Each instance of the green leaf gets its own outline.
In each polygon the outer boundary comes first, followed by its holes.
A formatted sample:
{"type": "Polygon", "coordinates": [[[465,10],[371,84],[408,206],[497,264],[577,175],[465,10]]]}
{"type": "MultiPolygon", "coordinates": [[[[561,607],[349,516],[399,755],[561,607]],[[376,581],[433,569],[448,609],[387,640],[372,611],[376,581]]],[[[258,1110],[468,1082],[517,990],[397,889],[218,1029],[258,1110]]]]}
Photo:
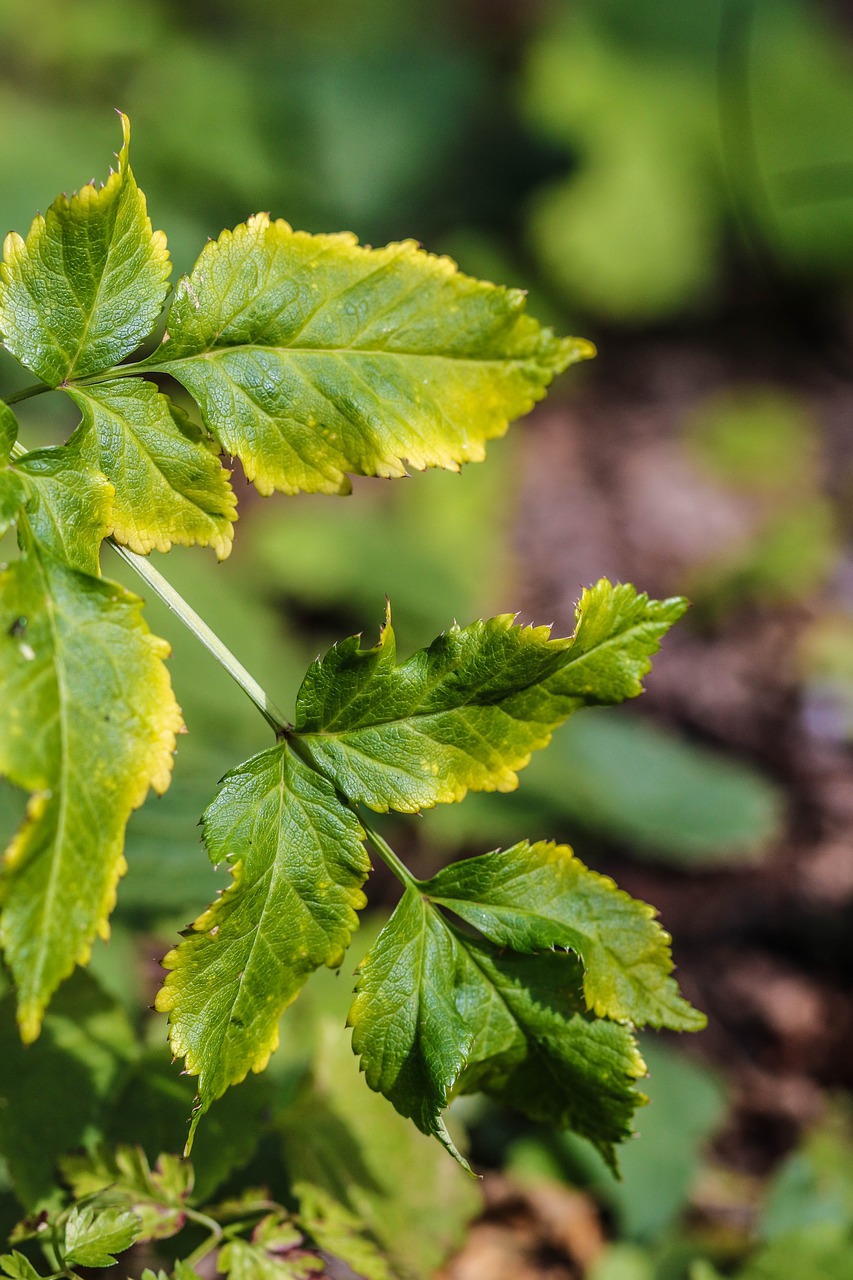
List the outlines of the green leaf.
{"type": "Polygon", "coordinates": [[[25,242],[17,233],[9,233],[4,244],[4,260],[0,270],[0,332],[7,350],[51,386],[100,372],[129,355],[148,334],[165,300],[170,266],[164,234],[152,231],[143,194],[139,191],[128,163],[130,128],[127,118],[121,115],[123,142],[116,168],[101,188],[89,184],[70,197],[60,196],[43,216],[36,217],[25,242]]]}
{"type": "Polygon", "coordinates": [[[501,955],[495,948],[466,937],[450,926],[418,889],[411,888],[358,970],[356,994],[348,1020],[353,1029],[353,1044],[369,1086],[388,1097],[398,1111],[411,1117],[422,1131],[432,1133],[465,1165],[445,1130],[440,1114],[455,1086],[465,1093],[481,1089],[536,1119],[571,1127],[592,1141],[612,1161],[612,1146],[631,1134],[630,1119],[641,1098],[632,1085],[646,1070],[629,1031],[617,1024],[591,1018],[584,1009],[581,967],[575,958],[565,953],[536,956],[501,955]]]}
{"type": "Polygon", "coordinates": [[[0,772],[32,794],[25,822],[7,850],[0,938],[19,993],[19,1021],[23,1038],[30,1042],[38,1036],[43,1011],[54,991],[76,964],[87,962],[96,933],[105,936],[123,864],[124,829],[131,812],[141,804],[150,786],[160,793],[168,787],[175,737],[182,724],[163,661],[169,646],[150,634],[142,619],[139,599],[112,583],[69,569],[28,534],[26,554],[0,574],[0,772]]]}
{"type": "Polygon", "coordinates": [[[549,628],[517,627],[509,614],[463,628],[454,626],[403,664],[396,667],[394,634],[389,622],[374,649],[360,650],[358,636],[341,643],[308,671],[297,698],[296,729],[321,770],[334,777],[346,795],[375,809],[408,812],[462,799],[468,790],[513,790],[533,751],[548,745],[553,730],[575,711],[587,705],[616,703],[642,692],[642,680],[664,634],[687,607],[682,599],[651,601],[628,584],[615,586],[604,580],[584,592],[577,609],[577,626],[573,637],[551,640],[549,628]]]}
{"type": "Polygon", "coordinates": [[[0,466],[8,463],[12,449],[17,439],[18,433],[18,425],[16,417],[12,409],[4,402],[0,401],[0,466]]]}
{"type": "Polygon", "coordinates": [[[18,1198],[28,1210],[49,1193],[56,1181],[56,1164],[62,1156],[96,1140],[102,1132],[108,1102],[136,1053],[136,1040],[124,1009],[104,994],[88,974],[79,970],[60,990],[46,1016],[42,1035],[36,1044],[23,1047],[16,1030],[14,997],[9,994],[0,1005],[0,1148],[18,1198]]]}
{"type": "Polygon", "coordinates": [[[450,260],[426,254],[409,241],[374,250],[361,247],[350,233],[311,236],[261,213],[205,247],[191,275],[178,283],[168,322],[168,335],[146,367],[173,375],[197,399],[207,425],[229,454],[237,455],[259,490],[349,492],[347,473],[404,476],[406,462],[417,470],[436,465],[456,470],[462,462],[482,460],[486,440],[502,435],[510,421],[529,411],[558,371],[594,353],[590,343],[558,338],[524,314],[524,293],[479,282],[460,274],[450,260]]]}
{"type": "Polygon", "coordinates": [[[183,942],[163,959],[170,972],[157,1000],[157,1009],[170,1015],[172,1053],[185,1059],[186,1071],[199,1077],[199,1104],[190,1134],[211,1102],[250,1071],[262,1071],[278,1041],[278,1021],[285,1008],[295,999],[307,978],[319,965],[340,966],[366,900],[361,888],[370,869],[358,819],[342,805],[330,783],[303,765],[282,742],[226,776],[222,790],[204,815],[204,837],[212,860],[226,859],[232,866],[233,884],[194,924],[183,942]]]}
{"type": "Polygon", "coordinates": [[[220,560],[227,556],[231,548],[237,503],[224,469],[183,414],[149,381],[127,377],[85,388],[69,388],[69,393],[83,413],[83,420],[74,437],[86,462],[101,471],[115,486],[111,531],[117,540],[143,556],[153,549],[166,553],[173,543],[211,545],[220,560]]]}
{"type": "Polygon", "coordinates": [[[313,1274],[325,1271],[324,1263],[318,1255],[302,1248],[303,1238],[290,1219],[280,1213],[273,1213],[262,1219],[253,1232],[251,1242],[238,1238],[230,1241],[222,1248],[217,1261],[217,1269],[234,1280],[304,1280],[313,1274]]]}
{"type": "Polygon", "coordinates": [[[12,1280],[40,1280],[39,1274],[27,1258],[16,1249],[10,1254],[0,1255],[0,1266],[4,1275],[12,1280]]]}
{"type": "Polygon", "coordinates": [[[22,478],[11,469],[0,470],[0,535],[6,532],[17,519],[21,508],[25,505],[27,498],[27,490],[22,478]]]}
{"type": "Polygon", "coordinates": [[[62,1161],[62,1175],[76,1199],[81,1201],[105,1192],[121,1197],[137,1221],[137,1238],[143,1240],[158,1240],[172,1237],[185,1226],[187,1202],[193,1190],[194,1174],[192,1165],[174,1155],[160,1154],[153,1171],[140,1147],[120,1146],[114,1153],[103,1150],[92,1156],[71,1156],[62,1161]]]}
{"type": "Polygon", "coordinates": [[[113,487],[102,473],[88,465],[76,445],[70,444],[59,448],[48,448],[26,454],[15,465],[15,474],[22,480],[27,496],[27,523],[36,539],[67,565],[95,577],[100,575],[99,558],[100,544],[110,531],[113,487]]]}
{"type": "Polygon", "coordinates": [[[418,891],[409,888],[370,952],[359,967],[356,995],[347,1020],[353,1031],[353,1050],[359,1056],[368,1086],[387,1097],[400,1113],[411,1118],[423,1133],[432,1133],[465,1168],[469,1167],[454,1145],[441,1115],[468,1058],[472,1041],[472,1032],[457,1009],[455,999],[462,959],[457,939],[442,919],[418,891]]]}
{"type": "Polygon", "coordinates": [[[669,936],[655,920],[655,909],[618,889],[610,878],[588,870],[565,844],[522,842],[507,850],[490,853],[452,864],[419,888],[435,902],[450,909],[499,947],[522,953],[535,953],[561,947],[575,951],[584,964],[583,990],[587,1007],[600,1017],[679,1030],[699,1030],[707,1021],[680,996],[673,978],[669,936]]]}
{"type": "Polygon", "coordinates": [[[299,1204],[299,1221],[321,1250],[340,1259],[365,1280],[395,1280],[387,1262],[377,1246],[365,1233],[365,1225],[359,1217],[323,1188],[306,1182],[294,1182],[292,1190],[299,1204]]]}
{"type": "MultiPolygon", "coordinates": [[[[291,1035],[283,1046],[282,1053],[304,1052],[304,1041],[316,1039],[310,1081],[278,1116],[286,1165],[293,1189],[303,1210],[308,1213],[320,1193],[343,1207],[361,1223],[368,1243],[374,1239],[390,1264],[394,1276],[406,1280],[430,1280],[462,1241],[466,1225],[483,1209],[479,1184],[448,1159],[443,1149],[387,1104],[383,1097],[366,1089],[357,1062],[340,1028],[346,1006],[346,991],[328,975],[318,975],[293,1013],[302,1037],[296,1044],[291,1035]],[[317,988],[324,976],[336,1013],[316,1014],[317,988]],[[306,1027],[306,1013],[315,1015],[306,1027]]],[[[351,1256],[349,1247],[339,1240],[337,1254],[370,1280],[375,1278],[351,1256]]]]}
{"type": "Polygon", "coordinates": [[[70,1212],[65,1229],[65,1258],[68,1263],[92,1267],[105,1267],[113,1265],[116,1261],[114,1254],[122,1252],[130,1247],[139,1235],[139,1221],[133,1213],[117,1206],[106,1207],[76,1206],[70,1212]]]}
{"type": "Polygon", "coordinates": [[[460,937],[468,963],[456,1000],[474,1033],[474,1046],[459,1091],[468,1093],[480,1090],[537,1121],[570,1129],[589,1140],[615,1169],[614,1146],[632,1135],[632,1113],[647,1099],[633,1087],[647,1069],[630,1031],[622,1025],[592,1017],[584,1008],[581,967],[572,955],[559,953],[528,956],[502,952],[487,944],[460,937]]]}

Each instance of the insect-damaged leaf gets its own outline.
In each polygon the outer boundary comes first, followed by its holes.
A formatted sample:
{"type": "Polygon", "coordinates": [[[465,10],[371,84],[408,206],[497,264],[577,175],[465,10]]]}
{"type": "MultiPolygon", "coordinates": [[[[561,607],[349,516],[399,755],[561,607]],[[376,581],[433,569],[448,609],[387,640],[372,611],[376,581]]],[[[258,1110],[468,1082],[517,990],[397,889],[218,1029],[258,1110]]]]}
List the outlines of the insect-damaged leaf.
{"type": "Polygon", "coordinates": [[[320,768],[335,778],[346,795],[375,809],[408,812],[462,799],[468,790],[512,790],[532,751],[547,746],[553,730],[581,706],[619,702],[642,692],[642,680],[665,632],[687,607],[680,598],[652,602],[629,585],[614,586],[604,579],[584,593],[577,609],[577,629],[571,638],[551,639],[548,628],[515,626],[510,614],[450,630],[397,667],[393,629],[386,624],[377,647],[362,651],[356,636],[336,646],[308,672],[298,694],[295,728],[320,768]]]}
{"type": "Polygon", "coordinates": [[[60,196],[43,216],[36,217],[25,241],[16,232],[7,235],[0,275],[0,332],[4,345],[18,359],[51,386],[102,371],[131,353],[150,331],[162,307],[171,268],[163,232],[153,232],[144,197],[137,186],[128,162],[130,128],[127,118],[122,115],[123,143],[115,170],[100,189],[91,183],[70,197],[60,196]]]}
{"type": "Polygon", "coordinates": [[[338,798],[332,785],[299,761],[284,743],[258,755],[226,777],[221,791],[204,816],[204,837],[212,859],[231,862],[234,883],[194,924],[186,939],[165,957],[164,965],[171,971],[157,999],[157,1008],[170,1014],[172,1052],[186,1059],[186,1070],[199,1077],[199,1107],[193,1123],[228,1086],[243,1079],[249,1070],[262,1071],[278,1041],[278,1020],[313,970],[324,964],[335,967],[341,963],[365,900],[361,887],[370,869],[359,822],[338,798]]]}
{"type": "Polygon", "coordinates": [[[558,371],[594,352],[589,342],[557,338],[524,313],[525,295],[463,276],[449,259],[428,255],[409,241],[374,250],[359,246],[352,234],[309,235],[259,214],[205,247],[192,273],[178,284],[168,320],[168,337],[146,366],[172,375],[196,398],[207,425],[229,454],[237,455],[261,492],[348,492],[347,472],[386,476],[403,476],[406,462],[416,469],[482,460],[486,440],[503,434],[509,422],[529,411],[558,371]]]}
{"type": "Polygon", "coordinates": [[[26,820],[6,852],[0,939],[18,991],[20,1028],[25,1041],[36,1038],[49,997],[77,963],[86,963],[95,935],[104,936],[122,870],[125,823],[151,787],[160,792],[168,787],[175,736],[182,723],[163,661],[169,646],[150,634],[141,617],[139,599],[116,585],[70,568],[29,534],[24,555],[0,574],[0,772],[32,794],[26,820]]]}

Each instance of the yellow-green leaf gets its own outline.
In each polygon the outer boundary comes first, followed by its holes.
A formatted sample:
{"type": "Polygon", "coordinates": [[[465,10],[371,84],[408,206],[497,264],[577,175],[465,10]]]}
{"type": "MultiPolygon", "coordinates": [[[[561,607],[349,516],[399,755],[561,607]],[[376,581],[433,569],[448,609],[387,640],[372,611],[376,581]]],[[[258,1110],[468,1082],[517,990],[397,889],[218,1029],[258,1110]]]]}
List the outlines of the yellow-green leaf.
{"type": "Polygon", "coordinates": [[[18,992],[20,1028],[25,1041],[36,1038],[49,997],[77,964],[87,962],[95,935],[106,936],[118,880],[125,868],[123,849],[126,821],[152,787],[160,793],[168,787],[175,736],[182,723],[163,661],[169,646],[150,634],[141,616],[139,599],[117,585],[73,570],[28,534],[25,554],[0,574],[0,773],[31,793],[26,820],[7,850],[1,889],[0,940],[18,992]]]}
{"type": "Polygon", "coordinates": [[[46,212],[35,219],[25,241],[14,231],[5,238],[3,263],[0,267],[0,332],[4,345],[14,356],[51,386],[103,371],[132,352],[149,333],[165,300],[170,264],[163,232],[153,232],[144,196],[138,188],[128,162],[130,127],[126,116],[121,116],[123,139],[117,167],[100,188],[91,183],[70,197],[61,195],[46,212]]]}
{"type": "Polygon", "coordinates": [[[185,1058],[186,1071],[199,1077],[199,1105],[192,1128],[213,1100],[251,1071],[262,1071],[278,1042],[278,1020],[316,967],[340,965],[366,899],[361,888],[370,869],[359,822],[338,800],[333,785],[303,765],[282,742],[230,773],[203,819],[205,841],[213,861],[227,860],[232,865],[233,883],[195,922],[184,941],[164,958],[169,975],[157,999],[157,1009],[169,1013],[173,1054],[185,1058]]]}
{"type": "Polygon", "coordinates": [[[169,316],[167,338],[146,366],[174,375],[199,402],[206,424],[230,454],[237,455],[260,491],[348,493],[348,473],[401,477],[407,468],[447,467],[484,458],[486,440],[502,435],[510,421],[528,412],[558,371],[594,352],[589,342],[558,338],[524,313],[525,294],[464,277],[449,259],[429,255],[409,241],[374,250],[359,246],[352,234],[310,235],[260,213],[205,247],[192,273],[179,282],[169,316]]]}
{"type": "Polygon", "coordinates": [[[173,543],[211,545],[221,560],[230,553],[237,504],[226,472],[192,425],[153,384],[139,378],[123,378],[86,387],[69,388],[69,393],[83,413],[83,420],[74,437],[84,462],[99,469],[115,487],[110,529],[117,540],[143,556],[153,549],[166,553],[173,543]]]}

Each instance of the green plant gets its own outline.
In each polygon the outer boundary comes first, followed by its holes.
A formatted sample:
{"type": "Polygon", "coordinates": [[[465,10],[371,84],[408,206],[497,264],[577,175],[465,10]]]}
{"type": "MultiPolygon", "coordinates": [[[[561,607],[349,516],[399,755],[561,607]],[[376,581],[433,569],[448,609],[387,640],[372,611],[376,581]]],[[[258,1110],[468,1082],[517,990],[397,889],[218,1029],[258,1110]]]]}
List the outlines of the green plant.
{"type": "MultiPolygon", "coordinates": [[[[57,200],[23,238],[6,240],[0,300],[2,345],[42,381],[8,397],[0,419],[0,513],[4,528],[17,527],[18,551],[0,577],[0,771],[30,796],[25,820],[7,849],[0,938],[16,992],[21,1037],[35,1042],[53,994],[105,933],[122,871],[125,824],[149,791],[165,792],[181,717],[165,668],[168,645],[148,632],[139,599],[99,574],[100,545],[106,538],[187,625],[247,693],[274,733],[274,744],[229,772],[202,820],[210,860],[229,864],[233,881],[169,954],[157,1008],[169,1015],[171,1047],[199,1084],[188,1149],[201,1116],[230,1086],[263,1069],[277,1043],[279,1018],[318,967],[340,968],[364,905],[369,845],[402,882],[403,899],[361,962],[348,1022],[367,1083],[465,1164],[442,1118],[452,1094],[478,1091],[587,1137],[612,1164],[614,1146],[629,1134],[645,1068],[631,1031],[642,1024],[696,1030],[704,1020],[677,992],[667,937],[648,908],[583,866],[567,847],[539,841],[473,857],[419,881],[389,846],[368,811],[414,813],[477,791],[511,790],[519,771],[572,712],[636,696],[663,635],[686,607],[682,599],[658,601],[603,580],[582,594],[574,635],[554,640],[546,627],[521,627],[508,615],[449,629],[399,666],[389,612],[374,649],[350,637],[312,665],[302,682],[292,723],[145,557],[176,544],[210,545],[221,558],[229,553],[237,505],[219,451],[238,457],[259,491],[346,493],[349,472],[400,477],[406,466],[459,468],[541,397],[556,372],[593,352],[582,340],[556,338],[524,313],[524,295],[472,280],[409,242],[369,251],[348,235],[310,236],[260,214],[209,244],[176,289],[159,346],[133,363],[122,363],[149,337],[167,297],[169,264],[164,235],[153,230],[128,163],[129,126],[123,116],[124,145],[107,183],[57,200]],[[11,406],[52,388],[71,398],[82,416],[67,445],[26,451],[11,406]],[[198,425],[159,388],[167,376],[190,394],[202,414],[198,425]]],[[[38,1220],[55,1274],[101,1264],[148,1229],[114,1168],[99,1186],[69,1178],[77,1201],[38,1220]]],[[[218,1260],[233,1275],[300,1275],[317,1265],[296,1249],[293,1220],[273,1206],[253,1238],[272,1260],[244,1262],[239,1233],[218,1260]]],[[[168,1163],[156,1176],[136,1162],[137,1182],[168,1181],[168,1215],[189,1199],[187,1175],[168,1163]]],[[[7,1275],[30,1276],[33,1264],[8,1255],[7,1275]]]]}

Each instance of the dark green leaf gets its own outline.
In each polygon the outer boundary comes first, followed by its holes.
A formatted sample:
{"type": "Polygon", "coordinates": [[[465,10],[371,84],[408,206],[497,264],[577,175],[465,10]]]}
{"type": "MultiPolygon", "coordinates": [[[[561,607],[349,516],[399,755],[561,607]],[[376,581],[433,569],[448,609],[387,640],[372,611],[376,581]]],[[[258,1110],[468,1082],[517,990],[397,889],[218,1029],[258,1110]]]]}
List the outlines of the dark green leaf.
{"type": "Polygon", "coordinates": [[[462,799],[468,790],[512,790],[517,784],[516,770],[527,765],[532,751],[547,746],[553,730],[575,711],[587,705],[614,703],[638,695],[662,636],[685,610],[687,602],[676,598],[656,603],[627,585],[614,586],[604,579],[583,594],[577,610],[577,626],[573,637],[551,640],[549,629],[515,626],[509,614],[463,628],[453,627],[398,668],[392,627],[387,624],[375,649],[361,650],[357,636],[342,643],[309,670],[298,695],[295,727],[319,766],[333,777],[348,796],[378,810],[412,811],[462,799]]]}

